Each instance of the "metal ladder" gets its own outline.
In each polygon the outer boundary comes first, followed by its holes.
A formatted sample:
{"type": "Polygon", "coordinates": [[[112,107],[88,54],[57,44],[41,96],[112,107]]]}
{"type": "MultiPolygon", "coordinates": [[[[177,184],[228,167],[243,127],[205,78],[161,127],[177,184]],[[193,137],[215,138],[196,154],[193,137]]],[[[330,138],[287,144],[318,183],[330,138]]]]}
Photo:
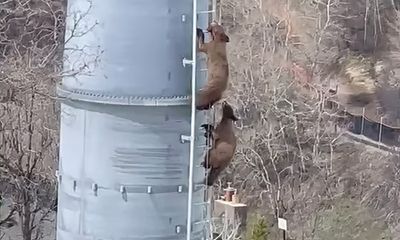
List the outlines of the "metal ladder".
{"type": "MultiPolygon", "coordinates": [[[[192,40],[192,60],[183,59],[183,65],[191,64],[192,68],[191,85],[192,86],[191,93],[192,97],[191,101],[191,125],[190,136],[184,140],[190,140],[189,171],[187,211],[186,236],[186,240],[191,240],[192,232],[192,207],[194,206],[205,207],[205,217],[203,217],[204,221],[195,224],[204,224],[206,233],[209,228],[206,224],[209,223],[210,217],[209,207],[210,203],[207,189],[207,185],[203,185],[204,191],[205,201],[200,203],[193,203],[193,193],[195,185],[193,179],[194,171],[195,167],[202,167],[201,165],[195,166],[194,162],[195,145],[196,123],[196,104],[195,106],[196,98],[195,99],[196,94],[197,78],[196,79],[197,71],[197,17],[202,14],[212,14],[214,19],[216,14],[216,0],[212,0],[212,6],[210,10],[204,10],[198,11],[197,6],[197,0],[193,0],[193,13],[193,17],[192,40]]],[[[212,121],[213,125],[215,121],[215,116],[213,108],[208,112],[212,111],[211,112],[212,121]]],[[[200,72],[207,72],[207,68],[203,68],[205,69],[200,69],[200,72]]],[[[206,146],[206,153],[208,157],[208,151],[210,146],[206,146]]],[[[211,114],[207,114],[209,119],[211,114]]],[[[210,143],[209,138],[206,142],[210,143]]],[[[210,122],[208,118],[206,122],[210,122]]],[[[211,233],[208,234],[211,236],[211,233]]]]}

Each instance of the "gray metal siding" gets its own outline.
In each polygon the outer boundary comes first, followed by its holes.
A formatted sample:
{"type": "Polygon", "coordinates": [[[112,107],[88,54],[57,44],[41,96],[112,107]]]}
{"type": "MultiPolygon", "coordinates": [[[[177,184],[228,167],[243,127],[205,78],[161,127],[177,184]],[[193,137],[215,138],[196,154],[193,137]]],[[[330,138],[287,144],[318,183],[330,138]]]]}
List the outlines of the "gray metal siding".
{"type": "MultiPolygon", "coordinates": [[[[191,58],[192,1],[170,0],[104,0],[102,1],[93,1],[93,6],[89,15],[84,18],[84,23],[90,26],[98,21],[98,26],[92,31],[82,37],[73,39],[67,44],[67,48],[80,48],[86,44],[85,54],[79,51],[66,51],[68,61],[64,62],[66,69],[76,68],[83,60],[87,62],[89,66],[97,69],[92,76],[81,76],[77,79],[70,77],[63,80],[64,86],[70,88],[76,88],[108,93],[115,95],[154,96],[167,96],[186,95],[190,93],[191,68],[182,66],[182,58],[191,58]],[[101,55],[101,61],[95,64],[93,62],[99,50],[103,51],[101,55]],[[182,15],[185,15],[185,22],[182,22],[182,15]]],[[[73,22],[73,14],[79,11],[83,12],[90,6],[86,0],[70,0],[68,9],[70,17],[67,21],[67,36],[71,33],[73,22]]]]}
{"type": "MultiPolygon", "coordinates": [[[[185,239],[188,188],[189,144],[180,142],[181,134],[190,135],[190,101],[191,66],[183,67],[182,58],[191,58],[192,41],[192,2],[177,0],[105,0],[95,1],[90,13],[85,19],[88,25],[96,21],[100,24],[86,35],[69,42],[65,48],[86,46],[87,53],[95,54],[99,46],[103,52],[96,64],[89,64],[93,71],[91,75],[64,78],[58,93],[66,98],[61,107],[60,149],[57,240],[116,240],[151,239],[185,239]],[[187,15],[182,23],[182,14],[187,15]]],[[[206,238],[204,230],[208,227],[205,221],[204,186],[195,185],[193,196],[192,240],[206,238]]],[[[194,183],[202,182],[205,172],[201,165],[205,149],[203,133],[198,129],[196,137],[194,183]]],[[[92,57],[76,52],[66,51],[65,70],[85,61],[91,63],[92,57]]],[[[87,0],[69,0],[69,17],[66,24],[72,25],[73,12],[87,10],[87,0]]],[[[198,65],[198,88],[205,83],[206,72],[199,70],[205,67],[205,56],[198,56],[202,59],[198,65]]],[[[197,112],[196,129],[205,121],[206,112],[197,112]]],[[[208,20],[204,15],[199,20],[199,26],[205,28],[208,20]]],[[[200,1],[199,9],[207,9],[209,1],[200,1]]]]}

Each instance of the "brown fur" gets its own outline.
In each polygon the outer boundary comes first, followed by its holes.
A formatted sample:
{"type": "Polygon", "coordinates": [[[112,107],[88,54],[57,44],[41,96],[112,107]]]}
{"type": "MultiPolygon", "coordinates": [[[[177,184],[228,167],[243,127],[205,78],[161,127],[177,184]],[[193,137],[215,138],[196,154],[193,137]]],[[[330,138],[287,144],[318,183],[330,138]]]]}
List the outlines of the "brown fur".
{"type": "MultiPolygon", "coordinates": [[[[228,166],[232,159],[234,155],[236,148],[236,137],[234,133],[233,126],[233,122],[238,120],[234,114],[232,107],[225,101],[222,104],[223,115],[220,122],[217,126],[212,132],[213,148],[209,150],[208,155],[209,159],[208,163],[206,158],[203,164],[205,168],[211,168],[207,179],[205,180],[207,185],[212,186],[215,181],[218,177],[221,172],[228,166]]],[[[207,129],[213,129],[213,126],[211,126],[207,129]]],[[[205,135],[208,135],[207,131],[205,135]]]]}
{"type": "Polygon", "coordinates": [[[196,98],[196,108],[199,110],[205,110],[209,109],[212,105],[221,99],[223,91],[225,91],[228,85],[229,69],[227,57],[226,47],[226,43],[229,42],[229,37],[225,33],[223,28],[214,21],[210,25],[207,30],[211,33],[212,39],[210,42],[206,43],[204,41],[204,36],[203,32],[198,30],[198,39],[199,43],[198,50],[200,52],[206,53],[208,58],[207,60],[208,74],[208,81],[206,86],[198,91],[196,98]]]}

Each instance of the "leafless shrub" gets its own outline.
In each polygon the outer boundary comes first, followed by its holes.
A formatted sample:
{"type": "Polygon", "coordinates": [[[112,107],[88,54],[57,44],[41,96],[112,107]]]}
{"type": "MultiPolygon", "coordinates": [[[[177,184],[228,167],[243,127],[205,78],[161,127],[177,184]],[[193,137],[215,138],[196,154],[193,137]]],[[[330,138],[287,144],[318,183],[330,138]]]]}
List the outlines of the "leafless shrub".
{"type": "Polygon", "coordinates": [[[210,236],[208,236],[208,239],[219,240],[234,240],[241,239],[240,230],[240,222],[236,221],[237,222],[232,222],[228,221],[224,216],[221,220],[221,218],[215,218],[211,219],[211,221],[209,225],[210,232],[210,236]]]}

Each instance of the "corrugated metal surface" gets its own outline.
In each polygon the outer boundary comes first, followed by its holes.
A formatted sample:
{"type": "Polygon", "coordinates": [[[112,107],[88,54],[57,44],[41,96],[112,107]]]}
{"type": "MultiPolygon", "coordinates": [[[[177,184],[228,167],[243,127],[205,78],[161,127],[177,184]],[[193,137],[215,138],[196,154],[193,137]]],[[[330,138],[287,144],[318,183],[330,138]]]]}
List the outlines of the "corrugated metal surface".
{"type": "MultiPolygon", "coordinates": [[[[182,58],[191,58],[192,1],[168,0],[114,0],[94,2],[89,15],[84,18],[88,23],[97,21],[99,25],[86,35],[68,42],[66,48],[87,46],[87,53],[99,46],[104,51],[92,75],[75,78],[65,78],[59,92],[65,97],[72,99],[63,102],[60,139],[59,194],[57,236],[58,240],[96,239],[109,240],[158,239],[184,239],[186,226],[189,154],[189,142],[181,143],[181,135],[190,135],[190,105],[187,96],[190,92],[190,67],[183,68],[182,58]]],[[[204,187],[196,185],[193,200],[192,239],[201,239],[205,237],[204,187]]],[[[205,170],[199,166],[203,157],[205,140],[202,136],[202,131],[197,131],[196,142],[194,182],[202,182],[205,170]]],[[[89,6],[87,0],[69,0],[69,26],[77,10],[84,12],[89,6]]],[[[79,53],[66,51],[66,69],[86,59],[79,53]]],[[[199,64],[199,85],[205,81],[204,64],[203,59],[199,64]]],[[[196,125],[198,130],[204,119],[204,112],[199,112],[196,125]]],[[[200,17],[199,23],[202,28],[207,25],[207,17],[200,17]]],[[[208,1],[200,1],[199,9],[208,9],[208,1]]]]}

